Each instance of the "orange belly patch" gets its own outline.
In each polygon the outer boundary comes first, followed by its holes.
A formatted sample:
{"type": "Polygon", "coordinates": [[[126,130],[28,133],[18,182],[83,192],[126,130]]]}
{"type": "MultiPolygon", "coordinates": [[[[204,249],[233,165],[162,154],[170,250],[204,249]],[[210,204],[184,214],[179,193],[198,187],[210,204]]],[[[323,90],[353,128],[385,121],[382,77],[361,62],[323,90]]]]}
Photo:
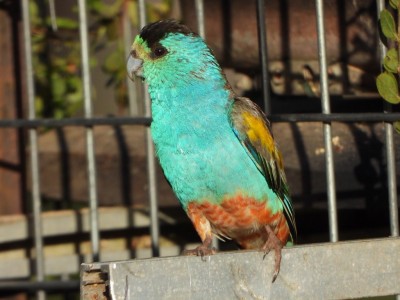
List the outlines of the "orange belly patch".
{"type": "Polygon", "coordinates": [[[267,235],[265,229],[265,225],[270,225],[281,242],[285,245],[289,235],[289,228],[282,212],[277,212],[274,214],[268,209],[265,202],[256,201],[254,198],[239,195],[232,198],[226,199],[219,204],[213,204],[207,201],[199,202],[190,202],[187,207],[187,212],[202,240],[213,231],[215,234],[233,239],[237,242],[244,248],[248,249],[261,248],[267,239],[267,235]],[[210,224],[209,228],[210,232],[204,232],[201,228],[209,227],[203,223],[206,222],[210,224]]]}

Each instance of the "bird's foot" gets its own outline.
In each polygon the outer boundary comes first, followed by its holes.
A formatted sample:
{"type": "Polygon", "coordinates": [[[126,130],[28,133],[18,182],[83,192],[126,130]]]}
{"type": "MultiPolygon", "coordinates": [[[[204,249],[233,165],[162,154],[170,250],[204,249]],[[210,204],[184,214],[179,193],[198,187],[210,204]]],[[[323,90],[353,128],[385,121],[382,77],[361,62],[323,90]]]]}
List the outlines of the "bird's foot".
{"type": "Polygon", "coordinates": [[[275,269],[273,275],[272,281],[273,283],[276,279],[279,273],[280,269],[281,255],[281,251],[283,247],[282,243],[281,242],[277,237],[273,230],[272,229],[269,225],[266,225],[265,228],[268,235],[267,241],[265,243],[262,248],[264,252],[264,258],[273,248],[275,252],[275,269]]]}
{"type": "Polygon", "coordinates": [[[195,248],[194,249],[186,250],[183,251],[183,255],[197,256],[201,256],[202,260],[205,260],[204,257],[205,256],[216,254],[217,250],[213,247],[211,247],[212,241],[211,237],[207,237],[202,244],[195,248]]]}

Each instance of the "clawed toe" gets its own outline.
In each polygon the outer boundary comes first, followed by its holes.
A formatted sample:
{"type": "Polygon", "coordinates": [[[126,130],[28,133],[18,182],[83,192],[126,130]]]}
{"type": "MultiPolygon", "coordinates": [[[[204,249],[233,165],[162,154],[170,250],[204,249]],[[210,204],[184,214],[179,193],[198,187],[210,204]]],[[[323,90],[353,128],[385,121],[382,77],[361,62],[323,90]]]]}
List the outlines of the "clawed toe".
{"type": "Polygon", "coordinates": [[[204,261],[204,256],[207,256],[215,254],[217,252],[215,248],[212,248],[204,247],[202,244],[194,249],[186,250],[183,251],[183,255],[194,256],[201,256],[204,261]]]}
{"type": "Polygon", "coordinates": [[[267,240],[261,249],[265,252],[263,258],[265,258],[268,253],[273,249],[274,249],[275,253],[275,269],[273,274],[272,281],[273,282],[275,281],[278,275],[280,270],[281,256],[281,251],[283,247],[282,243],[281,242],[277,237],[269,225],[268,224],[265,228],[267,232],[268,236],[267,240]]]}
{"type": "Polygon", "coordinates": [[[183,251],[183,255],[196,256],[201,256],[201,257],[204,262],[205,258],[204,257],[206,256],[213,255],[217,253],[217,250],[213,247],[211,247],[212,239],[210,238],[206,238],[206,239],[203,243],[194,249],[186,250],[183,251]]]}

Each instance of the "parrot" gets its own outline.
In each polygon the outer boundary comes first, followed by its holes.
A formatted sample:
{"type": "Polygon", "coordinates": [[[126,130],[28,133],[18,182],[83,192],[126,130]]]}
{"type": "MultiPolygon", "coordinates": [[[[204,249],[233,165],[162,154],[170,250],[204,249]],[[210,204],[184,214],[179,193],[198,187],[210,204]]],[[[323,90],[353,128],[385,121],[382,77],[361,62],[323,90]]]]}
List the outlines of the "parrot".
{"type": "Polygon", "coordinates": [[[217,253],[212,246],[213,235],[223,241],[230,239],[235,241],[241,249],[255,249],[265,252],[264,256],[273,249],[275,253],[274,260],[273,281],[275,281],[280,269],[282,247],[295,243],[297,232],[294,211],[284,170],[282,156],[272,135],[269,122],[264,113],[257,104],[247,98],[235,95],[211,49],[201,37],[184,24],[172,19],[167,19],[145,25],[134,39],[127,62],[128,76],[133,80],[137,77],[146,82],[151,101],[152,120],[151,125],[151,134],[155,147],[155,151],[165,176],[181,205],[191,221],[202,242],[196,249],[187,250],[185,254],[203,256],[217,253]]]}

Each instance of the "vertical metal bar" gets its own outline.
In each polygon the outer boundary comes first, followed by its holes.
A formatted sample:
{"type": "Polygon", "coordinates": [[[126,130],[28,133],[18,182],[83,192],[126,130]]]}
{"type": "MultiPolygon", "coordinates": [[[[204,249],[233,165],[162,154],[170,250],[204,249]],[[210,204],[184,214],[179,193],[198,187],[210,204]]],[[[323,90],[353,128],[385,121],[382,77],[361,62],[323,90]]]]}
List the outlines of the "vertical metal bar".
{"type": "Polygon", "coordinates": [[[271,114],[270,86],[269,85],[268,62],[267,38],[267,34],[265,20],[265,0],[257,0],[257,17],[258,31],[259,49],[259,53],[262,71],[262,86],[264,102],[264,110],[267,115],[271,114]]]}
{"type": "MultiPolygon", "coordinates": [[[[150,128],[147,128],[146,135],[147,162],[148,174],[149,187],[150,209],[150,216],[151,222],[150,229],[152,245],[152,256],[159,256],[160,251],[159,248],[159,230],[158,209],[157,188],[155,156],[154,145],[152,141],[151,133],[150,128]]],[[[141,28],[145,26],[147,22],[146,17],[146,9],[144,0],[139,0],[138,3],[140,26],[141,28]]],[[[145,89],[144,95],[145,107],[145,116],[151,117],[151,107],[150,98],[146,87],[145,89]]]]}
{"type": "Polygon", "coordinates": [[[144,0],[138,0],[138,7],[139,19],[139,23],[140,29],[144,27],[147,23],[146,6],[146,1],[144,0]]]}
{"type": "MultiPolygon", "coordinates": [[[[40,186],[39,160],[38,156],[37,129],[29,129],[31,165],[32,187],[32,198],[33,220],[34,224],[33,228],[35,251],[35,258],[36,280],[40,282],[44,281],[44,264],[43,241],[41,215],[42,209],[41,205],[40,186]]],[[[30,120],[36,119],[35,104],[35,93],[32,54],[31,33],[29,9],[29,0],[22,0],[22,7],[23,27],[25,55],[26,71],[27,96],[28,100],[28,116],[30,120]]],[[[37,299],[43,300],[47,297],[44,290],[37,291],[37,299]]]]}
{"type": "Polygon", "coordinates": [[[386,152],[387,168],[388,186],[389,202],[390,224],[391,236],[399,236],[399,222],[398,209],[397,186],[396,171],[395,152],[394,148],[393,125],[390,123],[385,123],[385,134],[386,152]]]}
{"type": "MultiPolygon", "coordinates": [[[[389,206],[390,225],[391,235],[394,236],[399,236],[399,224],[398,207],[397,186],[396,171],[395,154],[395,150],[393,136],[393,125],[390,123],[385,123],[385,133],[386,155],[387,172],[388,184],[389,206]]],[[[380,56],[382,63],[386,53],[386,48],[380,40],[379,42],[380,56]]],[[[378,0],[377,5],[378,19],[380,13],[385,7],[385,0],[378,0]]],[[[391,112],[392,108],[390,104],[385,102],[384,108],[385,112],[391,112]]],[[[398,299],[400,299],[400,295],[397,295],[398,299]]]]}
{"type": "MultiPolygon", "coordinates": [[[[129,15],[126,11],[123,15],[123,34],[125,57],[128,57],[130,53],[131,49],[132,39],[132,27],[130,22],[129,15]]],[[[135,84],[133,83],[132,82],[128,76],[126,76],[126,82],[128,93],[129,112],[131,116],[138,115],[139,111],[138,104],[138,98],[135,89],[135,84]]]]}
{"type": "MultiPolygon", "coordinates": [[[[330,241],[335,242],[339,240],[338,231],[337,212],[335,183],[334,168],[334,162],[331,139],[331,123],[323,123],[325,152],[327,183],[328,205],[329,224],[330,232],[330,241]]],[[[323,0],[316,0],[317,27],[320,71],[320,79],[322,103],[322,110],[324,114],[330,114],[330,98],[328,88],[327,66],[326,57],[325,32],[324,23],[323,0]]]]}
{"type": "MultiPolygon", "coordinates": [[[[92,258],[95,262],[99,260],[100,250],[100,240],[98,222],[98,201],[97,197],[96,174],[94,142],[93,127],[86,127],[86,149],[87,159],[88,185],[89,202],[90,212],[90,232],[91,242],[92,258]]],[[[87,20],[86,0],[78,0],[79,14],[81,51],[84,97],[84,111],[86,119],[92,117],[91,86],[91,81],[89,59],[88,23],[87,20]]]]}
{"type": "Polygon", "coordinates": [[[204,12],[204,1],[202,0],[195,0],[195,4],[197,19],[198,33],[204,40],[205,38],[205,31],[204,12]]]}
{"type": "Polygon", "coordinates": [[[56,20],[56,12],[54,0],[49,0],[49,8],[51,20],[52,30],[57,32],[58,28],[56,20]]]}

